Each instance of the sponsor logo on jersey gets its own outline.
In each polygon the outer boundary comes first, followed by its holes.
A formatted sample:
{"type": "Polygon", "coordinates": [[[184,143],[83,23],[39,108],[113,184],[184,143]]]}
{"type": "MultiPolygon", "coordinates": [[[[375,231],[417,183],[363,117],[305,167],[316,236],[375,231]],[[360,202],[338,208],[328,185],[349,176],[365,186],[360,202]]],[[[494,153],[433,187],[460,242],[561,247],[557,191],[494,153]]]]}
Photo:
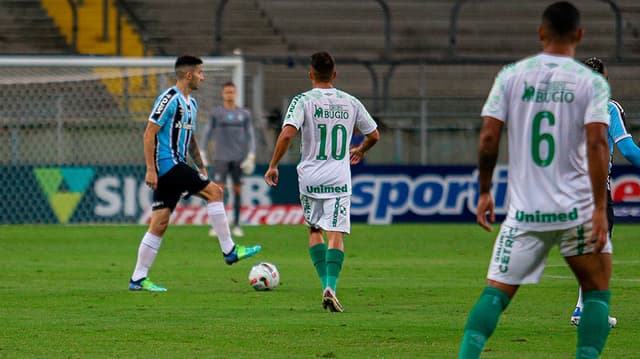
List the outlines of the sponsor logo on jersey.
{"type": "Polygon", "coordinates": [[[175,123],[174,127],[179,129],[192,130],[193,126],[193,125],[189,123],[185,123],[181,121],[179,121],[175,123]]]}
{"type": "Polygon", "coordinates": [[[574,89],[571,88],[574,84],[563,81],[542,82],[538,88],[530,85],[525,80],[523,94],[521,98],[523,102],[550,103],[572,103],[575,99],[574,89]]]}
{"type": "Polygon", "coordinates": [[[329,119],[349,119],[349,112],[343,109],[343,105],[329,105],[328,108],[323,108],[314,104],[314,118],[329,119]]]}
{"type": "Polygon", "coordinates": [[[343,184],[345,185],[331,186],[326,186],[322,185],[314,186],[306,186],[306,189],[308,193],[346,193],[348,192],[348,188],[347,184],[343,184]]]}
{"type": "Polygon", "coordinates": [[[154,112],[154,116],[152,116],[156,119],[162,114],[170,100],[175,96],[176,92],[176,91],[172,89],[165,94],[159,102],[156,107],[156,109],[154,112]]]}
{"type": "Polygon", "coordinates": [[[573,208],[570,212],[542,213],[537,210],[534,212],[527,212],[520,210],[516,210],[515,219],[520,222],[533,223],[552,223],[572,221],[578,219],[578,212],[577,208],[573,208]]]}

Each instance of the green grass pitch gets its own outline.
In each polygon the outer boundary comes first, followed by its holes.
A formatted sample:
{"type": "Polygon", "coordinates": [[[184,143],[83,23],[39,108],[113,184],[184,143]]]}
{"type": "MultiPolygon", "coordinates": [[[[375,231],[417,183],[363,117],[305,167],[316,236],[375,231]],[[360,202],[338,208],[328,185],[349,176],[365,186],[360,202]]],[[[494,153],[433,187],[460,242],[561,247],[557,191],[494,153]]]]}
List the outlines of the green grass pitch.
{"type": "MultiPolygon", "coordinates": [[[[0,358],[455,358],[466,316],[484,286],[486,270],[495,233],[486,233],[474,224],[417,224],[382,226],[354,225],[346,241],[346,258],[338,286],[338,295],[345,308],[345,313],[331,313],[321,310],[321,288],[308,254],[306,229],[302,226],[245,227],[246,236],[237,242],[264,245],[258,256],[231,266],[224,264],[216,240],[207,236],[207,228],[199,226],[170,226],[149,277],[170,290],[165,293],[129,292],[126,287],[136,259],[137,247],[146,228],[141,226],[0,226],[0,358]],[[261,260],[277,264],[281,274],[281,285],[272,292],[255,292],[248,284],[247,275],[251,266],[261,260]]],[[[498,329],[486,346],[482,358],[573,358],[577,330],[568,323],[576,298],[576,284],[561,258],[554,249],[540,285],[522,287],[501,319],[498,329]]],[[[640,323],[638,297],[640,286],[639,225],[616,225],[614,239],[614,272],[612,282],[612,315],[618,316],[618,327],[612,330],[602,358],[639,358],[640,323]]]]}

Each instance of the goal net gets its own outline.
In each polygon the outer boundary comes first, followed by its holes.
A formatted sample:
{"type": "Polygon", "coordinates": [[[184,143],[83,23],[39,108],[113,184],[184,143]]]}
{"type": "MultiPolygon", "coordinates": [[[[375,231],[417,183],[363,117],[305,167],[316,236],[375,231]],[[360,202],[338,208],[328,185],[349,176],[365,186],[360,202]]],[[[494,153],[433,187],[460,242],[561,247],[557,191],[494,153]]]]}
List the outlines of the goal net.
{"type": "MultiPolygon", "coordinates": [[[[136,222],[139,212],[147,200],[140,189],[144,174],[139,172],[139,167],[145,164],[141,138],[154,101],[161,92],[175,83],[174,58],[163,57],[135,58],[43,57],[0,57],[0,141],[0,163],[2,174],[0,181],[0,223],[74,223],[126,221],[136,222]]],[[[244,104],[244,63],[240,57],[205,57],[203,66],[205,79],[200,88],[193,94],[199,105],[199,124],[206,120],[214,107],[220,103],[220,91],[223,83],[230,80],[236,84],[239,104],[244,104]]]]}

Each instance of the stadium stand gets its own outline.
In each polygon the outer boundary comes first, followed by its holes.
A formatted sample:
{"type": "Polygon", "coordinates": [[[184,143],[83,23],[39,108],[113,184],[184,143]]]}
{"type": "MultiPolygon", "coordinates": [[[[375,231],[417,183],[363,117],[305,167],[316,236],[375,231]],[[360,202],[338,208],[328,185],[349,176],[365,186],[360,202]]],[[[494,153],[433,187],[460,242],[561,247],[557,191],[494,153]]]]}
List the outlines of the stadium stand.
{"type": "MultiPolygon", "coordinates": [[[[473,142],[474,132],[469,130],[479,126],[478,112],[493,77],[503,63],[538,51],[535,31],[544,2],[515,2],[507,0],[466,1],[444,0],[388,0],[383,2],[359,0],[328,0],[320,2],[303,2],[295,0],[182,0],[179,5],[169,0],[118,0],[129,8],[128,25],[140,32],[144,28],[144,47],[152,54],[173,56],[186,53],[198,55],[230,55],[240,52],[247,60],[247,72],[251,77],[261,70],[264,76],[264,114],[277,113],[291,97],[309,87],[304,60],[309,54],[320,49],[330,50],[339,61],[338,86],[362,98],[375,115],[400,136],[419,127],[420,96],[426,97],[429,126],[433,131],[448,131],[451,136],[465,132],[473,142]],[[216,14],[223,8],[220,31],[216,32],[216,14]],[[452,14],[457,14],[455,38],[451,36],[452,14]],[[386,23],[382,3],[388,6],[390,23],[386,23]],[[390,44],[385,41],[385,24],[390,26],[390,44]],[[396,63],[390,67],[385,55],[396,63]],[[458,13],[453,12],[456,3],[460,4],[458,13]]],[[[600,56],[610,64],[612,88],[627,110],[631,124],[640,112],[640,102],[635,100],[635,88],[640,75],[640,69],[636,64],[640,58],[640,7],[635,0],[602,1],[594,0],[573,0],[583,13],[583,23],[587,31],[583,43],[578,49],[577,57],[600,56]],[[616,47],[616,18],[610,3],[616,4],[621,12],[622,42],[619,53],[616,47]]],[[[38,0],[1,0],[2,33],[0,44],[2,53],[44,54],[71,52],[60,30],[42,9],[38,0]]],[[[92,16],[83,23],[100,23],[100,13],[89,9],[91,1],[85,0],[83,17],[92,16]]]]}
{"type": "Polygon", "coordinates": [[[71,49],[52,20],[48,16],[38,0],[2,0],[0,3],[0,53],[5,54],[64,54],[69,53],[71,49]]]}

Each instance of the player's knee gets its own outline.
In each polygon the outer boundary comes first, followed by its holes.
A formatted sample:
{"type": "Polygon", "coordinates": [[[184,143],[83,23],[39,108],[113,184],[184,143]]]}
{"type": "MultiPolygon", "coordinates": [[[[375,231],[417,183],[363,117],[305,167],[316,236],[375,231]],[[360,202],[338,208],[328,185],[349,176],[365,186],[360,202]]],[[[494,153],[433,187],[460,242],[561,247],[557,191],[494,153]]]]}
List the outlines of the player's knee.
{"type": "Polygon", "coordinates": [[[210,182],[202,191],[200,194],[209,202],[218,202],[223,200],[223,191],[221,187],[216,184],[212,182],[210,182]]]}

